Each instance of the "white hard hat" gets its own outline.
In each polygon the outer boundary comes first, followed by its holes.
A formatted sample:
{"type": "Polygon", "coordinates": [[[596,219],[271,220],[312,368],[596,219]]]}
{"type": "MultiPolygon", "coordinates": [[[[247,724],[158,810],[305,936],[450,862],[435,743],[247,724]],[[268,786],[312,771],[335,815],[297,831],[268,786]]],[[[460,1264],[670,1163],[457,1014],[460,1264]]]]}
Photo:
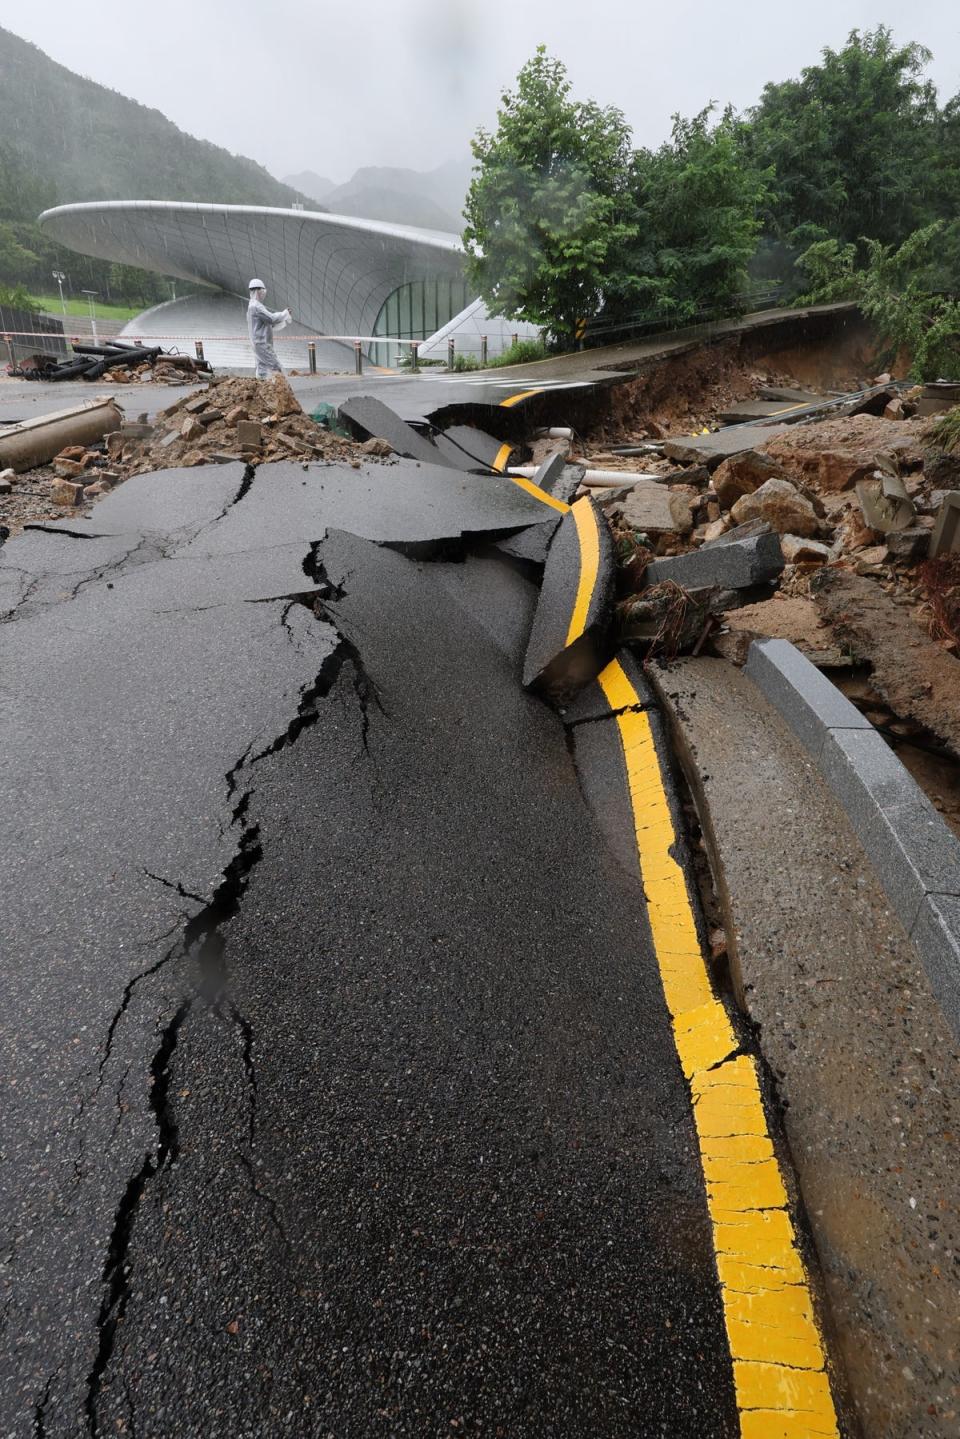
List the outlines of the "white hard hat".
{"type": "Polygon", "coordinates": [[[253,278],[249,283],[248,289],[252,290],[255,289],[265,289],[266,287],[263,281],[257,278],[253,278]]]}

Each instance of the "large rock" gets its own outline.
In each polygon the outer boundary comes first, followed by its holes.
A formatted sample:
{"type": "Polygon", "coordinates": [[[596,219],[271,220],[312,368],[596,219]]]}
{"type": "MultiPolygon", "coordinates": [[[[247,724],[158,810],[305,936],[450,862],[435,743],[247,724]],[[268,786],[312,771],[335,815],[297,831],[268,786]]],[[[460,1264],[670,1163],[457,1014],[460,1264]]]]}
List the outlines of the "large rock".
{"type": "Polygon", "coordinates": [[[802,537],[816,536],[821,528],[814,506],[787,480],[771,477],[753,493],[744,495],[734,504],[731,513],[737,525],[753,519],[765,520],[778,534],[790,534],[802,537]]]}
{"type": "Polygon", "coordinates": [[[65,478],[55,478],[51,485],[50,496],[52,503],[63,506],[73,507],[81,503],[83,498],[83,485],[75,483],[65,478]]]}
{"type": "Polygon", "coordinates": [[[757,450],[747,450],[742,454],[728,458],[719,465],[713,476],[713,488],[722,507],[729,510],[744,495],[754,492],[771,477],[787,479],[787,473],[779,462],[757,450]]]}
{"type": "Polygon", "coordinates": [[[652,586],[670,580],[688,590],[715,588],[736,590],[775,580],[784,569],[784,560],[778,535],[768,531],[747,538],[708,545],[683,556],[655,560],[644,570],[647,583],[652,586]]]}
{"type": "Polygon", "coordinates": [[[683,534],[688,533],[693,527],[688,496],[672,492],[651,481],[639,481],[633,485],[630,492],[619,508],[625,523],[637,531],[651,533],[673,532],[683,534]]]}

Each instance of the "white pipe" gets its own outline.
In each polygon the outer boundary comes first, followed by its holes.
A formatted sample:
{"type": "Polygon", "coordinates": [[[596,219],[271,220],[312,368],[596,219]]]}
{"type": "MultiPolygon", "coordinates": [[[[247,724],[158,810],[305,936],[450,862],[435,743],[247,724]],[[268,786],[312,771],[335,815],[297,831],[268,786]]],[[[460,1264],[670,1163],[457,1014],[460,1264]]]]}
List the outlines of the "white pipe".
{"type": "Polygon", "coordinates": [[[563,439],[573,440],[573,430],[568,427],[553,427],[535,431],[534,438],[563,439]]]}
{"type": "MultiPolygon", "coordinates": [[[[585,473],[582,483],[600,488],[612,488],[620,485],[631,484],[639,480],[649,480],[665,483],[665,476],[629,471],[593,470],[587,469],[585,473]]],[[[512,466],[508,473],[531,479],[535,477],[539,470],[537,466],[512,466]]]]}

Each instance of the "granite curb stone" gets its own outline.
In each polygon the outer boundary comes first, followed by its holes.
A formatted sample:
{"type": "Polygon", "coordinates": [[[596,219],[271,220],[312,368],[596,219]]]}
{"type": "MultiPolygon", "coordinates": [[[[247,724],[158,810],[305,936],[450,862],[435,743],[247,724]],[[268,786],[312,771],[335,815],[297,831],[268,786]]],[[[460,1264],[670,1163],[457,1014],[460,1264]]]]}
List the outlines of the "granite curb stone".
{"type": "Polygon", "coordinates": [[[960,1034],[960,843],[876,729],[850,703],[790,642],[769,639],[752,642],[745,670],[805,746],[847,814],[897,914],[911,938],[953,1032],[960,1034]]]}

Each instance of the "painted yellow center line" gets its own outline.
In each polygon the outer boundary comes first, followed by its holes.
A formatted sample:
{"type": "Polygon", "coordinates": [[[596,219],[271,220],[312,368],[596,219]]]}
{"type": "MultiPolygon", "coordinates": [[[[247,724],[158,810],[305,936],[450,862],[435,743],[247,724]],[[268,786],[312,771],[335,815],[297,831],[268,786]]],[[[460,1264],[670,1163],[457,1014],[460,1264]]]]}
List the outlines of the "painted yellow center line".
{"type": "Polygon", "coordinates": [[[571,512],[575,521],[579,545],[579,574],[577,590],[565,644],[568,648],[583,634],[586,627],[590,604],[596,586],[599,564],[599,539],[596,514],[591,500],[585,496],[573,504],[571,512]]]}
{"type": "Polygon", "coordinates": [[[527,398],[532,397],[542,392],[542,387],[522,392],[519,392],[507,398],[500,402],[500,406],[506,408],[510,408],[527,398]]]}
{"type": "Polygon", "coordinates": [[[492,469],[496,472],[504,472],[512,447],[510,444],[503,444],[499,449],[492,465],[492,469]]]}
{"type": "MultiPolygon", "coordinates": [[[[799,1253],[783,1180],[768,1128],[755,1060],[742,1054],[724,1006],[714,994],[702,953],[684,871],[673,854],[677,838],[648,715],[631,709],[615,716],[625,759],[639,864],[653,941],[678,1056],[691,1092],[740,1421],[741,1439],[839,1439],[838,1424],[808,1282],[799,1253]]],[[[642,703],[621,665],[614,660],[598,678],[612,711],[642,703]]]]}
{"type": "Polygon", "coordinates": [[[563,514],[567,513],[571,507],[564,502],[558,500],[537,485],[531,480],[523,476],[506,475],[512,482],[543,503],[563,514]]]}

